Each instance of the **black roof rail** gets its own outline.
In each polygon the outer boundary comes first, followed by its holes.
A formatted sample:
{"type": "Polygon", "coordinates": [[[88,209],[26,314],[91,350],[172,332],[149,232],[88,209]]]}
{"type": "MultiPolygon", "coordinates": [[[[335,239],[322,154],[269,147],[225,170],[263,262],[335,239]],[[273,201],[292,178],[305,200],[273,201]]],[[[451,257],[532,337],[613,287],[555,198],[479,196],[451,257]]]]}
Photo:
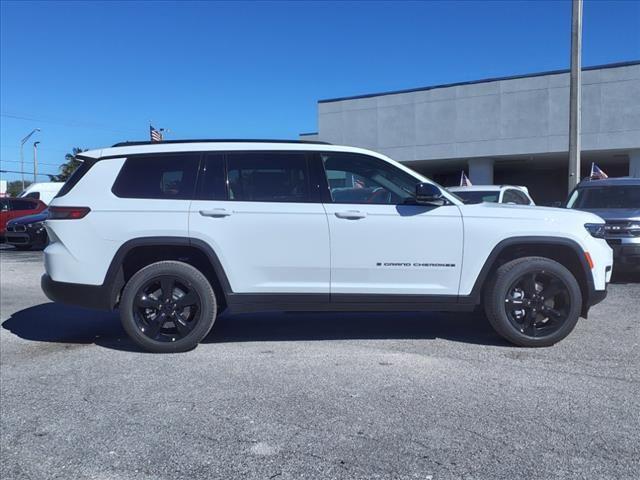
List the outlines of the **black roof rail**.
{"type": "Polygon", "coordinates": [[[185,139],[181,140],[164,140],[160,142],[146,141],[128,141],[116,143],[111,147],[119,147],[164,144],[202,143],[282,143],[305,144],[317,144],[330,145],[330,142],[299,140],[289,140],[257,139],[185,139]]]}

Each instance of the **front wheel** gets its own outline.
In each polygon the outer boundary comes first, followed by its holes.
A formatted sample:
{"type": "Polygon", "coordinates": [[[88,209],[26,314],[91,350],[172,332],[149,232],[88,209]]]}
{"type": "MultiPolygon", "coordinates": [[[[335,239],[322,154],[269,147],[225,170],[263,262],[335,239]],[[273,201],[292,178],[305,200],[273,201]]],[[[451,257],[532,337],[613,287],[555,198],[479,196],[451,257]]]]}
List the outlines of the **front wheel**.
{"type": "Polygon", "coordinates": [[[217,308],[215,295],[211,285],[205,276],[193,266],[178,261],[163,261],[146,266],[133,275],[124,288],[119,307],[122,325],[132,340],[145,350],[160,353],[179,352],[192,349],[208,334],[214,324],[217,308]]]}
{"type": "Polygon", "coordinates": [[[539,347],[550,346],[565,338],[574,328],[579,318],[582,302],[582,295],[577,280],[569,270],[557,262],[543,257],[527,257],[514,260],[503,265],[497,270],[494,279],[487,289],[484,300],[486,313],[489,321],[499,335],[516,345],[526,347],[539,347]]]}

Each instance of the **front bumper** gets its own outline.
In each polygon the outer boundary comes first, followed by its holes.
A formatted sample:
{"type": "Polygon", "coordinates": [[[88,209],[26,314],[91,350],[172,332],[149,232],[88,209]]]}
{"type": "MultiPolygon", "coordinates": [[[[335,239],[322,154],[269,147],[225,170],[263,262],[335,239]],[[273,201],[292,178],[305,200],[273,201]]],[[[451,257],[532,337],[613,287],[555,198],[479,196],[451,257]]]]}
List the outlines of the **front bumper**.
{"type": "Polygon", "coordinates": [[[607,238],[607,242],[613,250],[614,260],[614,264],[617,269],[640,271],[640,238],[636,237],[625,237],[621,238],[607,238]]]}
{"type": "Polygon", "coordinates": [[[28,228],[22,225],[14,226],[12,225],[7,227],[5,234],[6,243],[17,246],[25,246],[29,245],[34,246],[44,246],[47,242],[47,235],[44,228],[28,228]]]}

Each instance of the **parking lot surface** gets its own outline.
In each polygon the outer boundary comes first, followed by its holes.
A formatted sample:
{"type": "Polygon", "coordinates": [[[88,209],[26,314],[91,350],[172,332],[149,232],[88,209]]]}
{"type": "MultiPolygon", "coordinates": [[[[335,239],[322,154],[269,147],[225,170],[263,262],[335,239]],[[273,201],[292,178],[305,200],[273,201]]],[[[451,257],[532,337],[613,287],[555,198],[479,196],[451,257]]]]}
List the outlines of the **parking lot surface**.
{"type": "Polygon", "coordinates": [[[0,373],[1,447],[0,479],[200,479],[223,478],[278,479],[301,478],[338,479],[637,478],[640,470],[640,314],[640,284],[624,279],[610,286],[609,295],[566,340],[549,349],[513,348],[496,336],[481,315],[452,313],[350,314],[279,314],[221,316],[206,341],[190,353],[165,355],[143,354],[127,339],[116,315],[51,304],[40,291],[39,278],[43,271],[41,252],[18,252],[0,246],[0,373]]]}

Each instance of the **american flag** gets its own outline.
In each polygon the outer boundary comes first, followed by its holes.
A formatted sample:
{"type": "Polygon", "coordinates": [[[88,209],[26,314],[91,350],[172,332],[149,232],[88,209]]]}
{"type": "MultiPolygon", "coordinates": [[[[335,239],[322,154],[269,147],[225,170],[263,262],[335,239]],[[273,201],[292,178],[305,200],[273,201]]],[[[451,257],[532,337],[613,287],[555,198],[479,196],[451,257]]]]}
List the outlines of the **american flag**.
{"type": "Polygon", "coordinates": [[[460,182],[459,186],[472,186],[472,183],[463,170],[461,173],[460,182]]]}
{"type": "Polygon", "coordinates": [[[150,125],[150,138],[152,142],[161,142],[163,141],[163,137],[162,133],[163,129],[158,130],[154,128],[154,127],[150,125]]]}
{"type": "Polygon", "coordinates": [[[591,180],[602,179],[607,179],[608,175],[603,171],[594,163],[592,163],[590,177],[591,180]]]}

